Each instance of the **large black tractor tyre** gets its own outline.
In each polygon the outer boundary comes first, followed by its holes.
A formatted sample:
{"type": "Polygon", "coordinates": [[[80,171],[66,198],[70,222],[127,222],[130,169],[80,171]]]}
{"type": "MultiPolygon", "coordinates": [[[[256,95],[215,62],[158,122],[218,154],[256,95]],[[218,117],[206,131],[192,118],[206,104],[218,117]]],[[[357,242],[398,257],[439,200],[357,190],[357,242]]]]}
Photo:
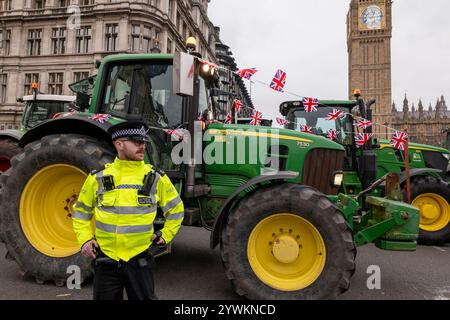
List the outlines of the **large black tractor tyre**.
{"type": "Polygon", "coordinates": [[[11,165],[10,161],[15,155],[19,154],[22,150],[23,149],[19,147],[18,142],[18,141],[12,139],[6,138],[0,138],[0,173],[6,172],[10,167],[11,165]]]}
{"type": "MultiPolygon", "coordinates": [[[[411,204],[420,209],[420,229],[418,243],[425,245],[443,245],[450,240],[450,187],[447,182],[441,180],[431,176],[421,176],[413,179],[410,186],[411,198],[411,204]]],[[[406,186],[403,186],[403,194],[405,200],[406,198],[406,186]]]]}
{"type": "Polygon", "coordinates": [[[34,277],[39,284],[49,280],[54,281],[56,285],[63,285],[71,274],[67,273],[69,266],[79,266],[81,273],[81,282],[92,274],[90,260],[80,255],[80,247],[76,240],[72,225],[71,215],[80,190],[89,172],[102,167],[113,160],[114,154],[111,147],[102,142],[90,137],[71,134],[45,136],[41,140],[29,144],[24,148],[24,152],[13,158],[11,169],[0,177],[0,182],[2,186],[0,193],[0,204],[2,211],[0,223],[2,236],[8,251],[8,256],[16,261],[23,273],[34,277]]]}
{"type": "Polygon", "coordinates": [[[355,261],[356,251],[351,230],[337,207],[325,196],[313,188],[294,184],[282,184],[257,191],[242,200],[230,215],[222,232],[221,245],[222,260],[228,277],[238,294],[249,299],[280,299],[284,300],[305,299],[333,299],[349,288],[351,278],[355,270],[355,261]]]}

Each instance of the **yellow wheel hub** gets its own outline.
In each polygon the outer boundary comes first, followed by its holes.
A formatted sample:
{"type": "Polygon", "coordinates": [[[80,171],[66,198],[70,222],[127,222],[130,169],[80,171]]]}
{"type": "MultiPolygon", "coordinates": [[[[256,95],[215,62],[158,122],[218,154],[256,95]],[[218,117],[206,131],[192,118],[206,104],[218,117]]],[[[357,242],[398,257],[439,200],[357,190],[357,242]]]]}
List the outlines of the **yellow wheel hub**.
{"type": "Polygon", "coordinates": [[[412,205],[420,209],[420,229],[431,232],[438,231],[444,228],[449,224],[450,220],[450,208],[448,202],[441,196],[437,194],[431,193],[427,193],[418,196],[413,200],[412,205]]]}
{"type": "Polygon", "coordinates": [[[247,253],[250,265],[259,279],[267,285],[273,288],[284,291],[294,291],[303,289],[314,283],[318,278],[324,269],[326,260],[326,251],[324,241],[319,231],[307,220],[297,215],[286,213],[280,213],[268,217],[258,223],[252,231],[248,240],[247,253]]]}
{"type": "Polygon", "coordinates": [[[80,190],[86,178],[86,174],[81,170],[73,166],[64,164],[57,164],[48,166],[38,171],[28,182],[21,196],[20,205],[20,223],[26,237],[33,247],[41,253],[51,257],[67,257],[77,253],[80,249],[73,230],[71,217],[73,210],[73,205],[76,201],[80,190]]]}

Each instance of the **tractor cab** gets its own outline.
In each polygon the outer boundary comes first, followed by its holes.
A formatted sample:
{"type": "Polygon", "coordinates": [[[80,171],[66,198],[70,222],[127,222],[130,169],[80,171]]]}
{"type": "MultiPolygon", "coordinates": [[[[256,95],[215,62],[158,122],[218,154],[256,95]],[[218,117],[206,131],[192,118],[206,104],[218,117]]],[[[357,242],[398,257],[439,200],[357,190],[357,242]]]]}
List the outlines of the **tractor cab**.
{"type": "Polygon", "coordinates": [[[300,130],[304,126],[310,126],[312,133],[320,136],[327,137],[327,130],[334,130],[336,134],[336,138],[335,141],[345,145],[351,145],[353,141],[353,118],[351,115],[352,109],[359,105],[356,101],[332,100],[319,100],[319,105],[316,112],[307,112],[304,107],[302,101],[291,101],[283,102],[280,106],[280,112],[288,122],[285,126],[287,129],[296,130],[300,130]],[[327,120],[329,116],[334,110],[339,110],[346,113],[344,117],[339,117],[332,121],[327,120]]]}
{"type": "Polygon", "coordinates": [[[39,94],[33,95],[28,95],[16,100],[24,103],[24,111],[21,125],[23,130],[27,130],[46,120],[49,120],[57,114],[63,112],[67,112],[74,104],[75,100],[75,96],[56,95],[39,94]]]}

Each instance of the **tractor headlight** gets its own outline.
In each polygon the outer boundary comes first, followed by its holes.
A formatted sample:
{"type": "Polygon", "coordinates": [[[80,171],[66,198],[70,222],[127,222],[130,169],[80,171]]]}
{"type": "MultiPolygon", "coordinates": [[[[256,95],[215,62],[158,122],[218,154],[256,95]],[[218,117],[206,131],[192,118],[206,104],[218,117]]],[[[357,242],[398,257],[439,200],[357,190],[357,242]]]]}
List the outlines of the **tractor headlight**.
{"type": "Polygon", "coordinates": [[[333,176],[333,178],[332,185],[336,187],[340,187],[342,185],[343,179],[343,172],[335,172],[333,176]]]}
{"type": "Polygon", "coordinates": [[[448,153],[443,153],[442,155],[448,160],[446,161],[450,161],[450,154],[448,153]]]}
{"type": "Polygon", "coordinates": [[[204,64],[200,67],[202,68],[202,72],[205,74],[208,74],[210,71],[210,66],[208,64],[204,64]]]}

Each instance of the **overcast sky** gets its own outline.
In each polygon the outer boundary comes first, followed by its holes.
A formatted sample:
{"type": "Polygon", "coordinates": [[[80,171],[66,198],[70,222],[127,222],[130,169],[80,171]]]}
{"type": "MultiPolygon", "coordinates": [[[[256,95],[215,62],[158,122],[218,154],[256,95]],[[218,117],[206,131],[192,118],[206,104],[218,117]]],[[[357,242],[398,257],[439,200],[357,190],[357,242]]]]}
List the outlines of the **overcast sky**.
{"type": "MultiPolygon", "coordinates": [[[[348,99],[348,61],[346,39],[346,17],[349,7],[350,0],[212,0],[209,6],[209,17],[213,23],[221,28],[221,40],[230,47],[239,67],[257,67],[260,71],[255,75],[255,79],[269,83],[278,68],[287,72],[286,90],[304,96],[334,99],[348,99]]],[[[399,110],[402,106],[406,91],[410,102],[416,105],[421,97],[426,109],[431,101],[434,109],[437,97],[443,94],[450,106],[450,20],[448,16],[450,9],[450,0],[396,0],[393,4],[392,73],[392,97],[399,110]]],[[[297,98],[286,93],[278,93],[259,84],[252,84],[252,99],[256,107],[263,112],[264,117],[274,118],[278,116],[278,106],[282,101],[295,100],[297,98]]]]}

